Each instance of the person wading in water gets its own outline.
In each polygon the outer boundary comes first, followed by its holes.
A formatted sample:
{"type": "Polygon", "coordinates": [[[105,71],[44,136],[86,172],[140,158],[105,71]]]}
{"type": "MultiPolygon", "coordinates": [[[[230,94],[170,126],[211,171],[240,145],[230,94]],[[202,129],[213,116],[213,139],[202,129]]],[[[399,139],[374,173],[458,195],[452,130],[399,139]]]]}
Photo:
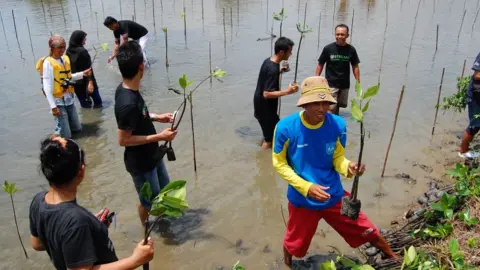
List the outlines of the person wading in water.
{"type": "Polygon", "coordinates": [[[300,258],[305,256],[318,226],[318,222],[323,219],[339,233],[351,247],[355,248],[369,242],[390,257],[396,256],[378,230],[362,211],[357,220],[353,220],[341,214],[342,198],[347,195],[342,186],[340,174],[350,178],[357,174],[361,175],[365,170],[365,165],[350,161],[344,156],[344,150],[346,143],[346,123],[343,118],[328,112],[331,105],[336,103],[325,78],[318,76],[305,79],[301,84],[302,92],[297,105],[305,110],[293,114],[280,120],[275,130],[272,157],[275,171],[289,183],[287,192],[289,217],[283,245],[285,263],[290,267],[292,263],[292,256],[300,258]]]}
{"type": "Polygon", "coordinates": [[[348,106],[348,102],[350,83],[350,64],[352,67],[354,76],[357,81],[360,82],[360,72],[359,65],[360,61],[355,48],[346,42],[349,35],[349,30],[348,26],[344,24],[336,25],[335,32],[336,43],[334,42],[325,46],[318,60],[318,65],[315,73],[316,77],[321,75],[326,63],[326,78],[330,87],[332,88],[332,94],[338,103],[332,106],[331,111],[338,115],[339,113],[339,107],[345,108],[348,106]]]}
{"type": "Polygon", "coordinates": [[[85,79],[91,75],[91,68],[72,74],[70,60],[68,56],[64,55],[66,47],[66,42],[60,35],[54,35],[48,40],[48,45],[50,49],[49,56],[41,58],[37,63],[36,68],[40,73],[42,80],[42,90],[50,106],[51,112],[56,122],[55,133],[56,134],[68,139],[72,137],[72,132],[79,132],[82,128],[74,102],[74,91],[73,82],[85,79]]]}
{"type": "Polygon", "coordinates": [[[272,148],[273,133],[276,125],[279,120],[278,109],[278,98],[283,96],[292,94],[298,91],[298,85],[291,83],[288,88],[284,90],[280,90],[279,81],[279,76],[282,71],[280,68],[280,62],[283,60],[287,61],[291,55],[294,44],[291,40],[285,37],[280,37],[275,43],[275,55],[264,60],[260,69],[256,88],[253,101],[254,105],[254,116],[260,124],[263,134],[264,140],[262,144],[262,149],[264,150],[272,148]]]}
{"type": "Polygon", "coordinates": [[[55,268],[61,270],[97,270],[110,269],[121,270],[134,269],[152,260],[154,255],[153,243],[151,238],[145,246],[142,241],[138,243],[131,256],[120,260],[117,258],[113,244],[108,235],[108,228],[109,222],[104,220],[104,211],[94,215],[78,204],[76,199],[79,186],[85,177],[85,153],[74,140],[66,139],[56,136],[51,136],[41,142],[40,167],[50,186],[49,190],[38,193],[31,202],[29,216],[31,238],[31,245],[34,250],[47,252],[55,268]]]}
{"type": "MultiPolygon", "coordinates": [[[[87,69],[92,66],[92,61],[88,51],[83,47],[86,43],[86,38],[87,34],[81,30],[76,30],[71,34],[68,47],[66,54],[70,59],[73,73],[87,69]]],[[[96,79],[92,70],[91,76],[78,81],[74,84],[75,93],[80,103],[83,108],[91,108],[92,105],[96,108],[102,107],[102,100],[100,96],[96,79]],[[90,100],[90,95],[94,103],[92,104],[90,100]]]]}

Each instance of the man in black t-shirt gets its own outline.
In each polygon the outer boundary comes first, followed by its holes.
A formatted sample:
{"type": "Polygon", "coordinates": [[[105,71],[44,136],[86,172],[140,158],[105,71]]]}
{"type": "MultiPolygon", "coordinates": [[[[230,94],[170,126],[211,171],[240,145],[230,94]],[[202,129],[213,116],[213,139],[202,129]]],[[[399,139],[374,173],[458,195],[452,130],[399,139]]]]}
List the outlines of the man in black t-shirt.
{"type": "Polygon", "coordinates": [[[316,76],[320,76],[326,63],[326,78],[332,91],[333,96],[337,99],[337,105],[333,105],[331,109],[337,116],[339,112],[339,107],[346,108],[348,105],[348,96],[350,85],[350,64],[352,67],[354,76],[357,81],[360,82],[360,72],[359,65],[360,61],[355,48],[346,42],[346,41],[349,36],[349,30],[348,26],[344,24],[336,25],[335,32],[336,42],[329,44],[325,46],[318,60],[318,65],[315,74],[316,76]]]}
{"type": "Polygon", "coordinates": [[[126,168],[132,177],[140,200],[140,204],[138,208],[139,214],[142,224],[147,222],[150,206],[150,202],[143,199],[140,190],[144,183],[149,182],[152,190],[152,199],[158,195],[161,189],[169,183],[169,178],[162,157],[159,157],[158,144],[159,141],[172,141],[178,132],[168,128],[160,133],[157,133],[152,121],[156,121],[164,123],[169,123],[173,121],[173,115],[169,113],[158,115],[150,113],[139,91],[141,80],[143,76],[144,68],[143,57],[140,45],[134,41],[130,41],[119,47],[117,58],[119,68],[122,75],[123,81],[118,87],[115,93],[115,113],[118,129],[118,141],[120,145],[125,147],[124,159],[126,168]]]}
{"type": "Polygon", "coordinates": [[[109,16],[105,19],[104,24],[105,26],[114,32],[115,43],[112,56],[107,59],[109,63],[117,56],[118,49],[123,43],[128,41],[129,38],[134,40],[138,42],[142,49],[144,61],[145,66],[148,66],[148,62],[145,50],[149,35],[148,34],[148,30],[143,26],[133,21],[127,20],[122,20],[118,21],[114,18],[109,16]]]}
{"type": "Polygon", "coordinates": [[[285,37],[280,37],[275,43],[275,55],[264,60],[260,70],[256,88],[253,101],[254,103],[254,116],[258,121],[261,127],[263,133],[264,139],[262,146],[262,150],[272,148],[272,142],[274,130],[276,125],[279,120],[279,115],[277,114],[278,106],[278,98],[287,95],[292,94],[298,91],[298,86],[295,84],[290,84],[288,88],[284,90],[280,90],[279,80],[280,74],[283,70],[280,69],[280,62],[284,60],[287,61],[292,53],[292,49],[294,45],[293,41],[285,37]]]}

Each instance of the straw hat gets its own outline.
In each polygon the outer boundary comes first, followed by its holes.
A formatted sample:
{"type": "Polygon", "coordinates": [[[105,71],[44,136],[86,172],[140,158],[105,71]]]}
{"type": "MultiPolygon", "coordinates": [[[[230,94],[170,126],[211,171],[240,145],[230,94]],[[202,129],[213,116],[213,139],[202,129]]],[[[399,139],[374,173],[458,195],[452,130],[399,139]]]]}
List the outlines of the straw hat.
{"type": "Polygon", "coordinates": [[[297,104],[298,108],[306,104],[318,102],[328,102],[334,104],[338,103],[334,97],[333,97],[327,81],[324,77],[320,76],[314,76],[306,78],[302,83],[301,86],[301,96],[297,104]]]}

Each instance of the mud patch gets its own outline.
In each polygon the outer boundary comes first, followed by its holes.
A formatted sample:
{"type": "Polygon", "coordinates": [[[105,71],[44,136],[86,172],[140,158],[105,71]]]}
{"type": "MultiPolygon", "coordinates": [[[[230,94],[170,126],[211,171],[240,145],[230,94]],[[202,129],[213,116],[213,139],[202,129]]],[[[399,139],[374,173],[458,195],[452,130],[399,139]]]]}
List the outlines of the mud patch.
{"type": "Polygon", "coordinates": [[[425,171],[425,172],[430,174],[430,173],[434,172],[433,171],[432,167],[422,164],[414,162],[413,165],[413,167],[418,167],[425,171]]]}
{"type": "Polygon", "coordinates": [[[260,130],[252,129],[251,127],[247,126],[242,126],[244,127],[240,127],[235,130],[235,134],[242,138],[251,137],[261,137],[262,135],[261,131],[260,130]]]}
{"type": "Polygon", "coordinates": [[[403,173],[398,173],[400,174],[396,174],[395,177],[398,178],[403,179],[405,183],[412,185],[413,185],[417,184],[417,180],[413,179],[409,174],[403,173]]]}

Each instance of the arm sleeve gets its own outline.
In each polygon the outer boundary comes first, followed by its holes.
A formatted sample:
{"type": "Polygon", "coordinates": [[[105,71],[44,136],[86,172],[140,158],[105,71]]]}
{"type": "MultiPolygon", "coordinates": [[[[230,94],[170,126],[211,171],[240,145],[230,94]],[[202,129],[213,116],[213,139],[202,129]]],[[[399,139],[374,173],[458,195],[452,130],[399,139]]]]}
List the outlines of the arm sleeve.
{"type": "Polygon", "coordinates": [[[352,54],[350,60],[352,66],[355,66],[359,64],[360,62],[360,60],[357,53],[356,49],[353,46],[352,49],[352,54]]]}
{"type": "Polygon", "coordinates": [[[55,101],[53,94],[54,80],[53,69],[49,61],[45,59],[43,66],[43,88],[48,102],[51,109],[57,107],[55,101]]]}
{"type": "Polygon", "coordinates": [[[326,49],[324,47],[322,51],[322,52],[318,60],[318,64],[320,65],[324,65],[328,59],[328,54],[326,49]]]}
{"type": "Polygon", "coordinates": [[[97,260],[93,236],[88,225],[83,226],[68,230],[63,236],[62,241],[62,251],[64,256],[65,264],[69,269],[74,268],[78,268],[84,266],[93,265],[97,260]]]}
{"type": "Polygon", "coordinates": [[[137,113],[137,109],[135,105],[126,105],[119,109],[117,123],[118,129],[123,130],[133,130],[136,128],[137,124],[138,117],[137,113]]]}
{"type": "Polygon", "coordinates": [[[480,71],[480,52],[477,56],[475,61],[472,67],[472,70],[476,71],[480,71]]]}
{"type": "Polygon", "coordinates": [[[300,177],[287,162],[287,151],[289,143],[289,139],[287,133],[287,129],[277,126],[275,130],[274,137],[274,142],[272,154],[273,165],[278,174],[293,187],[305,197],[308,195],[308,191],[313,184],[313,183],[307,181],[300,177]]]}
{"type": "Polygon", "coordinates": [[[79,71],[81,72],[73,73],[72,76],[72,80],[75,81],[83,80],[84,76],[83,75],[83,71],[79,71]]]}
{"type": "Polygon", "coordinates": [[[348,168],[350,161],[345,157],[346,135],[346,128],[344,128],[341,133],[340,137],[337,140],[335,149],[333,157],[333,165],[336,171],[340,174],[348,178],[350,178],[353,176],[349,173],[348,168]]]}

